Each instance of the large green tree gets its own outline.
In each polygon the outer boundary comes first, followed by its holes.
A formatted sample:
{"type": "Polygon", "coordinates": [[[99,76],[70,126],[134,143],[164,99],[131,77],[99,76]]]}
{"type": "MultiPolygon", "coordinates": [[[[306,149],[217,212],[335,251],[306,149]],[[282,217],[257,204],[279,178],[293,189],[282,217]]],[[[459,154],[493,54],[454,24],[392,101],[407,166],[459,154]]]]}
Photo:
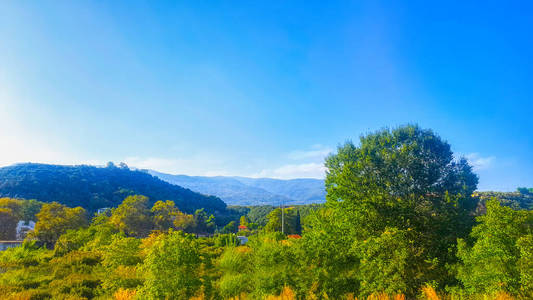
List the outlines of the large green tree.
{"type": "Polygon", "coordinates": [[[15,199],[9,198],[0,198],[0,240],[16,240],[16,229],[18,221],[22,218],[22,200],[15,199]]]}
{"type": "Polygon", "coordinates": [[[154,227],[158,230],[165,231],[172,227],[173,227],[173,223],[175,219],[179,212],[178,208],[174,205],[176,204],[172,201],[169,200],[165,201],[157,201],[153,206],[151,210],[153,217],[154,227]]]}
{"type": "Polygon", "coordinates": [[[36,220],[36,214],[41,210],[42,203],[35,200],[28,200],[9,198],[0,198],[0,239],[7,240],[12,240],[16,239],[16,231],[17,223],[22,220],[27,221],[36,220]]]}
{"type": "Polygon", "coordinates": [[[480,223],[473,228],[471,235],[474,242],[471,246],[465,240],[460,240],[458,255],[461,261],[458,270],[458,277],[463,284],[467,293],[473,294],[478,293],[493,293],[499,291],[504,291],[516,295],[522,294],[525,298],[533,298],[533,266],[531,262],[533,245],[532,241],[533,231],[533,212],[525,210],[515,210],[500,205],[499,201],[494,199],[487,202],[487,214],[478,217],[480,223]]]}
{"type": "Polygon", "coordinates": [[[119,230],[129,236],[140,237],[144,237],[148,235],[152,229],[153,225],[151,212],[148,206],[149,199],[147,197],[139,195],[135,195],[133,196],[128,196],[117,208],[113,209],[109,222],[119,230]]]}
{"type": "MultiPolygon", "coordinates": [[[[410,232],[407,245],[412,248],[409,252],[417,254],[417,260],[411,259],[407,262],[412,264],[404,268],[418,269],[414,282],[410,280],[400,292],[414,291],[425,282],[438,280],[443,284],[452,279],[447,275],[445,264],[455,261],[453,249],[457,238],[466,236],[474,222],[473,213],[477,202],[470,196],[476,188],[478,179],[465,159],[456,159],[453,155],[450,145],[433,132],[414,125],[407,125],[392,130],[386,129],[362,136],[358,147],[350,141],[338,147],[338,152],[327,157],[325,165],[327,168],[326,177],[327,201],[326,206],[337,211],[334,222],[353,239],[354,249],[363,249],[356,245],[370,238],[374,239],[381,236],[388,229],[410,232]]],[[[381,256],[367,258],[392,262],[393,257],[381,256]]],[[[382,289],[387,290],[386,285],[381,285],[382,289]]],[[[387,241],[382,238],[376,242],[387,241]]],[[[382,262],[370,262],[378,265],[382,262]]],[[[360,278],[364,282],[368,278],[360,278]]]]}
{"type": "Polygon", "coordinates": [[[18,219],[15,213],[10,208],[0,207],[0,240],[16,240],[16,231],[18,219]]]}
{"type": "Polygon", "coordinates": [[[56,202],[51,202],[43,205],[40,211],[37,215],[37,220],[33,236],[51,248],[61,235],[72,229],[77,229],[88,224],[86,213],[84,209],[80,207],[70,208],[56,202]]]}

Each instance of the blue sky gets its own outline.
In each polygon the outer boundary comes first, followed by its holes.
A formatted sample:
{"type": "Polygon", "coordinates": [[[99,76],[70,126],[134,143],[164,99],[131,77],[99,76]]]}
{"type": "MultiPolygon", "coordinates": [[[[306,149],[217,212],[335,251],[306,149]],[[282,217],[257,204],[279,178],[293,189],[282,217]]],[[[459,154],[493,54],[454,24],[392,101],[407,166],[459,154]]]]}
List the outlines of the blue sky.
{"type": "Polygon", "coordinates": [[[423,127],[432,128],[451,144],[455,154],[469,157],[480,177],[479,190],[513,190],[518,186],[533,186],[533,69],[532,8],[524,2],[485,2],[481,4],[447,1],[440,4],[416,1],[401,5],[383,1],[219,1],[159,2],[151,1],[2,1],[0,7],[0,165],[29,161],[74,164],[83,163],[102,164],[108,161],[124,161],[131,166],[192,175],[235,175],[286,178],[323,176],[323,157],[346,139],[357,140],[360,135],[384,127],[416,122],[423,127]]]}

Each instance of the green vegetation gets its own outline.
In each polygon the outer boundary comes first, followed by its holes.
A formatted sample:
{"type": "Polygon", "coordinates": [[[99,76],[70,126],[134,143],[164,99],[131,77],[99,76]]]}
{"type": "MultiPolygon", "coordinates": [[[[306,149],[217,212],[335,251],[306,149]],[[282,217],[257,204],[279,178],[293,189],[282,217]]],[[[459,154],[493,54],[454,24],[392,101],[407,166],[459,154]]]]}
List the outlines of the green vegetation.
{"type": "Polygon", "coordinates": [[[468,245],[466,241],[460,239],[458,247],[458,256],[462,262],[459,266],[457,276],[464,285],[466,293],[492,293],[500,289],[504,289],[512,294],[521,294],[529,297],[533,296],[532,282],[533,270],[531,263],[531,254],[533,231],[533,212],[524,210],[516,212],[510,208],[501,206],[497,200],[489,200],[487,204],[487,213],[478,218],[479,224],[474,227],[471,234],[472,246],[468,245]]]}
{"type": "Polygon", "coordinates": [[[13,299],[322,299],[385,299],[394,296],[398,299],[428,298],[433,299],[533,299],[533,212],[520,206],[502,205],[496,197],[481,203],[480,193],[475,193],[477,177],[465,159],[455,160],[448,144],[431,131],[412,125],[392,130],[383,130],[361,137],[359,147],[348,141],[326,159],[326,178],[327,200],[324,205],[286,207],[283,212],[285,234],[281,233],[281,209],[272,207],[233,207],[229,209],[234,218],[217,226],[216,217],[201,209],[191,212],[184,211],[173,201],[152,201],[146,196],[130,195],[116,208],[94,216],[90,222],[83,222],[84,209],[69,208],[56,203],[44,204],[37,216],[36,230],[21,246],[0,252],[0,298],[13,299]],[[239,224],[240,233],[248,236],[249,242],[242,246],[234,233],[239,224]]]}
{"type": "Polygon", "coordinates": [[[39,211],[41,209],[42,203],[34,200],[25,201],[25,200],[6,198],[0,198],[0,240],[16,240],[16,227],[19,220],[32,221],[36,221],[36,215],[39,211]]]}
{"type": "Polygon", "coordinates": [[[0,196],[15,198],[34,199],[44,202],[50,202],[54,201],[70,207],[82,207],[90,213],[94,213],[101,208],[118,206],[125,197],[132,195],[144,195],[154,202],[158,200],[172,200],[183,212],[192,213],[198,209],[204,208],[209,214],[220,214],[221,218],[226,213],[226,204],[217,197],[202,195],[172,184],[165,182],[142,171],[130,170],[124,163],[119,166],[109,163],[107,167],[79,166],[66,166],[39,164],[21,164],[0,168],[0,196]]]}
{"type": "Polygon", "coordinates": [[[282,214],[282,209],[278,208],[271,211],[267,217],[268,221],[264,229],[268,232],[283,232],[287,234],[301,234],[302,229],[301,226],[300,214],[298,210],[293,207],[288,208],[283,208],[283,217],[282,214]]]}
{"type": "MultiPolygon", "coordinates": [[[[489,200],[493,198],[498,198],[502,205],[508,206],[514,209],[524,209],[533,210],[533,193],[527,192],[521,191],[523,192],[516,191],[518,192],[475,192],[473,196],[479,199],[479,203],[478,207],[479,213],[485,213],[485,203],[489,200]]],[[[532,190],[523,188],[527,191],[532,190]]]]}
{"type": "MultiPolygon", "coordinates": [[[[255,226],[263,227],[267,225],[268,221],[268,215],[277,208],[269,205],[264,206],[230,206],[227,208],[231,211],[233,215],[245,215],[252,227],[255,226]]],[[[300,218],[302,226],[304,226],[308,224],[307,220],[309,215],[316,210],[324,207],[324,204],[309,204],[305,205],[293,205],[289,207],[295,209],[300,214],[300,218]]]]}
{"type": "Polygon", "coordinates": [[[50,247],[54,245],[58,238],[69,230],[76,229],[84,226],[87,224],[86,213],[84,209],[80,207],[72,208],[67,207],[56,202],[48,203],[43,205],[40,211],[36,216],[38,221],[35,225],[35,229],[31,236],[41,242],[50,247]]]}

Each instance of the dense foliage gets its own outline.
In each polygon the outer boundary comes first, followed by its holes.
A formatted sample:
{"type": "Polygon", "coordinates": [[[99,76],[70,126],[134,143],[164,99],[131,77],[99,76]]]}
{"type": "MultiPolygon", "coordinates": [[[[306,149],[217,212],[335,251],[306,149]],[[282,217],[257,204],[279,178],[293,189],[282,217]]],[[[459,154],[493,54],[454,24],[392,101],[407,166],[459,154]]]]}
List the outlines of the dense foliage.
{"type": "Polygon", "coordinates": [[[533,243],[533,212],[524,210],[515,211],[508,207],[502,207],[497,200],[490,200],[487,204],[487,213],[478,218],[479,224],[474,227],[471,234],[472,240],[471,246],[466,241],[460,240],[458,255],[462,262],[459,266],[457,277],[464,283],[466,293],[490,293],[502,289],[514,294],[520,294],[533,299],[533,267],[531,263],[533,243]]]}
{"type": "Polygon", "coordinates": [[[19,220],[30,221],[36,221],[36,214],[41,210],[42,203],[34,200],[24,201],[24,200],[8,198],[0,198],[0,240],[16,240],[16,227],[19,220]]]}
{"type": "Polygon", "coordinates": [[[162,200],[173,200],[182,211],[191,213],[198,209],[203,208],[210,213],[226,214],[226,204],[217,197],[202,195],[181,187],[167,183],[142,171],[131,170],[125,165],[116,166],[111,163],[106,167],[82,166],[68,166],[37,164],[21,164],[0,168],[0,196],[16,198],[35,199],[44,202],[50,202],[54,201],[72,207],[81,206],[91,213],[101,208],[116,207],[127,196],[137,194],[144,195],[153,201],[162,200]]]}
{"type": "Polygon", "coordinates": [[[39,237],[38,230],[21,246],[0,252],[0,298],[14,299],[316,299],[383,299],[395,295],[396,299],[438,299],[442,297],[457,299],[533,299],[533,212],[519,207],[504,206],[495,198],[485,202],[486,212],[478,209],[479,196],[474,195],[478,178],[464,159],[454,159],[449,145],[431,131],[414,126],[406,126],[393,130],[382,130],[362,137],[359,145],[348,142],[327,158],[327,203],[313,207],[288,207],[283,209],[286,234],[281,233],[281,209],[272,207],[236,207],[231,209],[242,216],[217,228],[212,216],[200,209],[191,214],[183,212],[173,201],[151,201],[146,196],[129,195],[118,207],[95,216],[90,223],[79,222],[82,209],[65,207],[57,203],[44,204],[37,216],[37,228],[43,222],[60,225],[43,227],[57,240],[39,237]],[[249,240],[242,246],[235,233],[238,224],[239,235],[247,235],[249,240]],[[48,248],[39,246],[45,241],[48,248]]]}
{"type": "Polygon", "coordinates": [[[67,207],[56,202],[51,202],[43,205],[40,211],[36,216],[37,218],[37,222],[31,236],[35,238],[47,246],[53,246],[59,237],[63,234],[72,229],[76,229],[85,226],[87,223],[86,211],[81,207],[71,208],[67,207]]]}
{"type": "Polygon", "coordinates": [[[367,295],[366,286],[367,282],[387,290],[396,286],[397,291],[413,296],[422,285],[428,282],[436,282],[441,287],[454,281],[447,271],[446,266],[455,262],[454,247],[456,240],[467,236],[474,222],[473,215],[477,203],[471,196],[476,187],[478,179],[465,159],[454,160],[450,146],[431,131],[414,126],[407,126],[392,131],[384,130],[362,137],[359,148],[349,142],[338,148],[338,153],[326,159],[327,173],[326,177],[327,199],[326,206],[334,211],[334,219],[328,220],[344,230],[347,242],[358,258],[352,267],[371,264],[402,264],[396,272],[403,270],[417,274],[405,274],[400,277],[404,282],[400,284],[398,280],[377,282],[373,275],[361,271],[359,278],[363,294],[367,295]],[[382,257],[382,251],[387,251],[394,243],[403,248],[382,257]],[[374,251],[381,255],[370,255],[368,251],[374,251]]]}

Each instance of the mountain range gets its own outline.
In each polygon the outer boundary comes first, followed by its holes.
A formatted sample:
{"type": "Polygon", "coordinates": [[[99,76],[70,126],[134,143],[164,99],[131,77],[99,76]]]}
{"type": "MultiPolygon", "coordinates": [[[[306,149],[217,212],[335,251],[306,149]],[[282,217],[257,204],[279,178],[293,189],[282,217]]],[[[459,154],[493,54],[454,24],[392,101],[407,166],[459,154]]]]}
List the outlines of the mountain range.
{"type": "Polygon", "coordinates": [[[290,205],[316,203],[321,203],[325,201],[325,194],[324,181],[319,179],[294,179],[286,180],[267,178],[256,178],[240,177],[218,176],[213,177],[199,176],[175,175],[167,174],[151,170],[147,170],[148,173],[172,184],[175,184],[203,194],[216,196],[223,200],[227,205],[238,205],[242,206],[255,205],[279,205],[283,202],[286,205],[290,205]]]}

